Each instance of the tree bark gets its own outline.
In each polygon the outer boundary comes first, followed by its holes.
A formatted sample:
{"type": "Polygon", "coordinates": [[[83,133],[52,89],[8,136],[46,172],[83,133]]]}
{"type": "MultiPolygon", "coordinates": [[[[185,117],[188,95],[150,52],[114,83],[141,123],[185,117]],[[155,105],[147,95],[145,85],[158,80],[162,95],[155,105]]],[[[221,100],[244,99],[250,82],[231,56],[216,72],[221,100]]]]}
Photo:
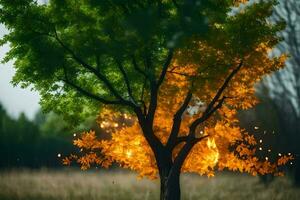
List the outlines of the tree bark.
{"type": "Polygon", "coordinates": [[[171,175],[169,171],[168,176],[166,173],[165,176],[161,175],[160,176],[161,187],[160,196],[160,200],[180,200],[181,193],[180,192],[180,173],[171,173],[171,175]]]}

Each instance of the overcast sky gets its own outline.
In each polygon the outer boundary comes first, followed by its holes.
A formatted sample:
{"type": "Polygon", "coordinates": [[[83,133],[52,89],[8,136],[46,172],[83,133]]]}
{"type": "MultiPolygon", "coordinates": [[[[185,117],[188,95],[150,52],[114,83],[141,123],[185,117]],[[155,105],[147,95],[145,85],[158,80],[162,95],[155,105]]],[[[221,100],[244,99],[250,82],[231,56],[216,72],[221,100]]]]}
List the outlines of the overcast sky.
{"type": "MultiPolygon", "coordinates": [[[[2,65],[0,62],[0,102],[6,109],[8,113],[14,117],[17,117],[21,112],[25,112],[25,113],[31,120],[39,108],[38,100],[39,102],[39,96],[37,92],[30,91],[30,89],[22,89],[19,87],[13,87],[10,82],[14,74],[13,63],[14,62],[10,62],[2,65]]],[[[9,45],[5,45],[0,48],[0,59],[2,60],[5,54],[9,49],[9,45]]],[[[4,26],[0,24],[0,39],[7,31],[4,26]]]]}
{"type": "MultiPolygon", "coordinates": [[[[0,102],[11,116],[16,117],[23,111],[31,120],[40,107],[38,103],[40,98],[38,93],[30,90],[30,88],[24,89],[19,88],[21,87],[13,87],[10,82],[15,72],[13,68],[13,62],[8,62],[10,63],[0,64],[0,102]]],[[[9,45],[5,45],[0,48],[0,59],[1,61],[5,54],[9,49],[9,45]]],[[[0,23],[0,39],[7,31],[4,26],[0,23]]],[[[37,0],[38,3],[42,4],[48,2],[48,0],[37,0]]]]}

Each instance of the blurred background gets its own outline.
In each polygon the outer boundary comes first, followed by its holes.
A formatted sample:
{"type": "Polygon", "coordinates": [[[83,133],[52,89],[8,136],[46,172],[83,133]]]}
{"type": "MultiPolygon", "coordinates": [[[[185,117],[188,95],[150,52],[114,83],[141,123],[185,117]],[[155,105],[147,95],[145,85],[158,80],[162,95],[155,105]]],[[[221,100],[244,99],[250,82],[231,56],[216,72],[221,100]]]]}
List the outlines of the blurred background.
{"type": "MultiPolygon", "coordinates": [[[[10,82],[14,73],[13,62],[5,64],[0,64],[0,199],[149,199],[158,198],[158,181],[151,182],[146,180],[137,181],[134,174],[127,171],[94,169],[87,172],[82,172],[75,168],[70,169],[62,165],[62,158],[76,151],[71,141],[83,130],[95,129],[101,136],[101,132],[96,123],[96,116],[90,118],[76,127],[71,127],[64,121],[62,117],[54,113],[43,114],[38,106],[39,96],[35,91],[12,86],[10,82]]],[[[285,68],[264,78],[256,87],[257,96],[260,100],[259,104],[252,109],[240,111],[239,116],[242,125],[249,133],[253,133],[259,142],[258,156],[275,160],[279,155],[291,153],[296,158],[286,166],[286,177],[274,179],[271,175],[253,178],[243,175],[238,175],[226,172],[211,179],[190,175],[183,176],[183,199],[300,199],[300,66],[300,0],[281,0],[270,20],[278,21],[283,19],[286,23],[286,29],[280,33],[283,39],[272,54],[286,53],[290,55],[285,68]]],[[[0,48],[0,59],[8,51],[9,46],[5,45],[0,48]]],[[[0,38],[7,32],[4,26],[0,24],[0,38]]],[[[44,4],[47,1],[39,1],[44,4]]]]}

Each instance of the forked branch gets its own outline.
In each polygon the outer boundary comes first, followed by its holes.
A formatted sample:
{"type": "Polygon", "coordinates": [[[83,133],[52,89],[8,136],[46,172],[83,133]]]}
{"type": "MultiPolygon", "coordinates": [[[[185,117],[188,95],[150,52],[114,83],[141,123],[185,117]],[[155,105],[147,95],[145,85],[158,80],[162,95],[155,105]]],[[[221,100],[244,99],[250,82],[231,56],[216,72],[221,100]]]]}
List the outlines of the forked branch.
{"type": "Polygon", "coordinates": [[[180,171],[183,164],[186,158],[193,147],[199,142],[208,137],[210,136],[208,135],[206,135],[199,138],[182,137],[182,140],[178,141],[179,142],[185,142],[184,146],[182,148],[179,152],[174,161],[174,163],[172,169],[174,171],[180,172],[178,171],[180,171]]]}
{"type": "Polygon", "coordinates": [[[233,70],[225,80],[223,84],[219,89],[214,97],[206,109],[201,117],[197,119],[191,124],[188,136],[181,137],[177,137],[175,141],[175,143],[173,143],[172,147],[175,147],[174,144],[176,145],[182,142],[185,142],[184,146],[181,149],[176,157],[174,161],[174,164],[172,170],[175,170],[180,171],[181,168],[184,162],[184,161],[191,150],[194,146],[196,144],[201,141],[205,138],[209,136],[208,135],[198,138],[195,137],[195,132],[198,125],[206,120],[217,110],[221,107],[227,97],[223,96],[221,99],[221,97],[224,91],[228,85],[230,81],[234,76],[239,71],[243,64],[243,61],[241,61],[238,66],[238,67],[233,70]]]}
{"type": "Polygon", "coordinates": [[[200,118],[197,119],[191,124],[190,129],[190,135],[193,136],[195,135],[195,131],[198,125],[208,119],[215,111],[221,107],[227,97],[224,96],[220,99],[224,91],[232,79],[237,73],[241,68],[243,64],[243,61],[241,61],[238,66],[238,67],[233,70],[225,80],[223,84],[219,89],[214,97],[208,105],[206,109],[200,118]],[[218,103],[217,104],[217,105],[214,104],[218,103]]]}
{"type": "Polygon", "coordinates": [[[190,89],[187,94],[184,100],[184,101],[181,106],[177,111],[174,116],[173,121],[173,123],[171,131],[167,144],[167,148],[173,149],[172,148],[177,145],[175,144],[178,139],[177,137],[179,132],[182,120],[182,116],[188,106],[188,105],[192,98],[192,93],[190,89]]]}

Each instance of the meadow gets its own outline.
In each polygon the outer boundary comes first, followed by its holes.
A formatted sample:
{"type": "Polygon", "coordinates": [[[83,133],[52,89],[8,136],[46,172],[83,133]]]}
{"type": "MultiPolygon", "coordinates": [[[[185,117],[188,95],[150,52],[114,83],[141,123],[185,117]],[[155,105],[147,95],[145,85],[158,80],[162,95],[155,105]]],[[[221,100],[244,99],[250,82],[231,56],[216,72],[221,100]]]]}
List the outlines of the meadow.
{"type": "MultiPolygon", "coordinates": [[[[66,170],[10,170],[0,172],[0,199],[4,200],[96,200],[146,200],[159,199],[159,180],[152,181],[145,179],[138,180],[134,173],[126,171],[88,171],[66,170]]],[[[286,177],[282,177],[278,178],[267,187],[259,182],[258,178],[245,175],[223,173],[217,175],[213,178],[202,177],[190,174],[182,176],[181,180],[182,188],[182,199],[187,200],[233,200],[237,199],[254,200],[296,200],[300,199],[300,189],[294,188],[286,177]]]]}
{"type": "MultiPolygon", "coordinates": [[[[3,200],[95,200],[146,200],[159,199],[159,180],[152,181],[145,179],[138,180],[135,174],[127,171],[88,171],[66,170],[10,170],[0,172],[0,199],[3,200]]],[[[286,177],[282,177],[278,178],[267,187],[259,182],[258,177],[252,177],[245,175],[224,173],[216,175],[214,178],[201,177],[193,174],[183,175],[181,179],[182,191],[182,200],[238,200],[242,199],[251,200],[300,200],[300,189],[294,188],[286,177]]]]}

